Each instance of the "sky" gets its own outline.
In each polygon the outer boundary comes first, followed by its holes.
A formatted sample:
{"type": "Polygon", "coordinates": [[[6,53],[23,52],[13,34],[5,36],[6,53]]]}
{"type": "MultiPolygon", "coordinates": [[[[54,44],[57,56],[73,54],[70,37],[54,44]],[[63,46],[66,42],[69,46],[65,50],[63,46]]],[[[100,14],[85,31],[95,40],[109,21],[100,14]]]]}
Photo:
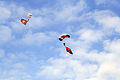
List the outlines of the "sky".
{"type": "Polygon", "coordinates": [[[0,0],[0,58],[0,80],[120,80],[120,63],[120,38],[120,10],[119,12],[120,6],[120,1],[118,0],[60,0],[5,0],[0,0]],[[29,13],[32,13],[32,17],[29,21],[25,27],[20,21],[21,18],[27,19],[26,15],[29,13]],[[72,37],[70,39],[66,39],[62,42],[57,39],[62,34],[68,34],[72,37]],[[67,46],[71,48],[73,52],[73,55],[68,55],[63,45],[64,41],[67,46]]]}

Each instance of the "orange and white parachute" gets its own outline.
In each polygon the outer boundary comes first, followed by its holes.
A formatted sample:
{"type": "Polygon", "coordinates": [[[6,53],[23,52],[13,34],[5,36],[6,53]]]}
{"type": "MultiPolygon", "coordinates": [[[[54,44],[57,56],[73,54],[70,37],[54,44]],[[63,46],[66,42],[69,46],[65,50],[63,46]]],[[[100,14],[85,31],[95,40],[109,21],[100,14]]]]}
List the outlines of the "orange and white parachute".
{"type": "Polygon", "coordinates": [[[30,14],[29,12],[27,15],[28,18],[31,18],[32,16],[31,12],[30,14]]]}

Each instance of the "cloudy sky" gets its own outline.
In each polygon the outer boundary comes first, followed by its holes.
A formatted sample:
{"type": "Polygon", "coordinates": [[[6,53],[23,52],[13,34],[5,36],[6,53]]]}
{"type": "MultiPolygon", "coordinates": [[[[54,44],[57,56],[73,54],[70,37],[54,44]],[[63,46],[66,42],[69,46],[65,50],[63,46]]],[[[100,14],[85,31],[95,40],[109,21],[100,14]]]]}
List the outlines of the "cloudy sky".
{"type": "Polygon", "coordinates": [[[120,0],[35,0],[0,0],[0,80],[120,80],[120,23],[120,0]],[[27,19],[26,14],[30,13],[34,14],[26,26],[23,25],[20,21],[21,18],[27,19]],[[58,36],[65,33],[70,34],[72,38],[66,39],[62,42],[58,40],[58,36]],[[72,56],[67,54],[63,46],[63,42],[66,42],[66,45],[70,47],[73,51],[74,55],[72,56]]]}

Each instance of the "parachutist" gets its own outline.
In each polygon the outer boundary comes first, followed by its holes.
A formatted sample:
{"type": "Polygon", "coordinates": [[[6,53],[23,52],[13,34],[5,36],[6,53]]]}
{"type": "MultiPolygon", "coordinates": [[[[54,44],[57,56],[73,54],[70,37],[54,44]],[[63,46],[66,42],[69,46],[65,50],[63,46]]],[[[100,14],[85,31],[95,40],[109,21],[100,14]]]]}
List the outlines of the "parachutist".
{"type": "Polygon", "coordinates": [[[62,44],[65,46],[65,43],[62,44]]]}

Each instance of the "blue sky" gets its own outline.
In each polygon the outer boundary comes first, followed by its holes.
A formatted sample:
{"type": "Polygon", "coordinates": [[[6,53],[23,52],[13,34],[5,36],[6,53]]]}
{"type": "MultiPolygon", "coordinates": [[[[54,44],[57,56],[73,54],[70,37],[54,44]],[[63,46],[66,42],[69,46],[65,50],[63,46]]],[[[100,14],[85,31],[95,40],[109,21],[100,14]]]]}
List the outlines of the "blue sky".
{"type": "Polygon", "coordinates": [[[31,0],[1,0],[0,3],[0,61],[0,80],[120,80],[120,63],[119,65],[120,60],[119,58],[120,54],[119,50],[120,50],[120,21],[119,0],[111,0],[113,1],[105,0],[48,0],[35,0],[37,1],[31,0]],[[32,13],[32,17],[25,27],[20,21],[21,17],[27,19],[27,13],[32,13]],[[71,35],[71,39],[65,39],[62,43],[58,39],[59,36],[65,33],[71,35]],[[65,49],[63,46],[63,42],[69,47],[73,50],[74,55],[72,56],[66,53],[65,49]]]}

